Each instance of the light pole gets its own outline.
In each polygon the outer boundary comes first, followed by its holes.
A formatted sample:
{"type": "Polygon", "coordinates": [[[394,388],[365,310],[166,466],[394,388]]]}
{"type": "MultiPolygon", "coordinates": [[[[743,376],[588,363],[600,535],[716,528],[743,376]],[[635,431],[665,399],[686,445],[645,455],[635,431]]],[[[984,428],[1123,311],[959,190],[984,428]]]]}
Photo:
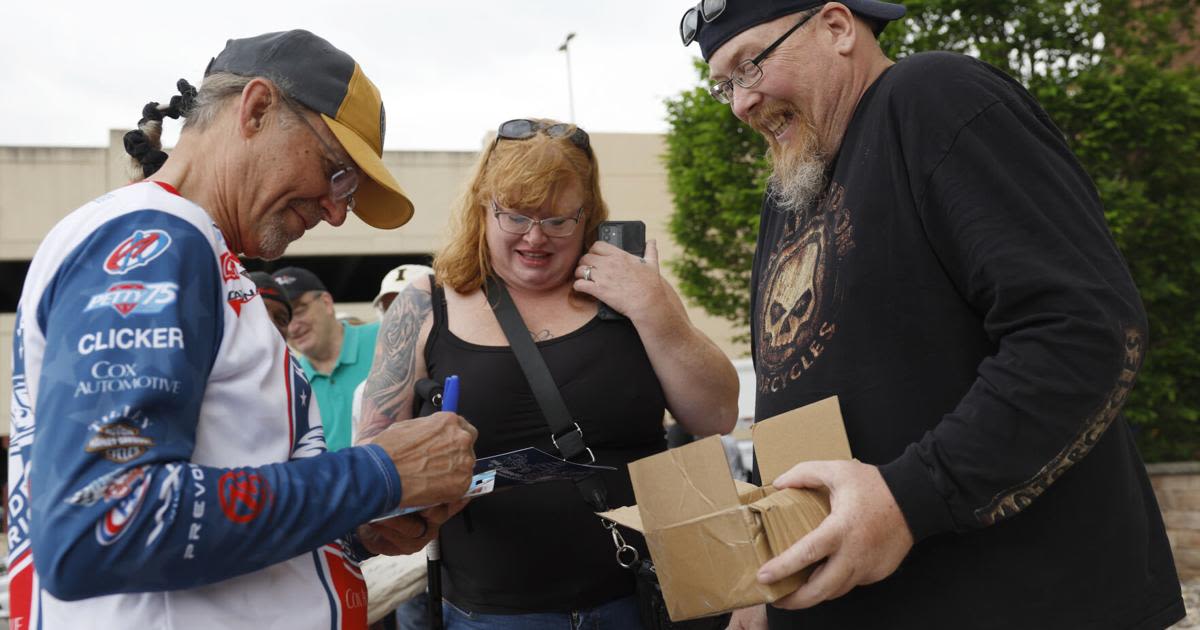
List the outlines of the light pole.
{"type": "Polygon", "coordinates": [[[560,52],[564,52],[566,56],[567,72],[570,121],[573,125],[575,121],[573,99],[573,88],[571,74],[571,69],[569,49],[569,43],[575,36],[575,32],[571,32],[566,35],[565,40],[558,49],[560,52]]]}

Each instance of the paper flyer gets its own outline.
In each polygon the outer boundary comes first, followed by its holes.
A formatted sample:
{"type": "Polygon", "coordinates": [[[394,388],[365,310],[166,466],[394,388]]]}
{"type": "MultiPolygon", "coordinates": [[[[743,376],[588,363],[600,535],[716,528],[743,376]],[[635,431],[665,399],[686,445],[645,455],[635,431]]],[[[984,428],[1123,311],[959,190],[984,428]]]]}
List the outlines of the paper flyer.
{"type": "MultiPolygon", "coordinates": [[[[477,459],[471,484],[463,498],[477,497],[496,491],[522,485],[530,485],[558,480],[579,481],[603,470],[617,470],[609,466],[579,464],[567,461],[534,447],[527,447],[505,453],[477,459]]],[[[374,522],[423,510],[432,506],[416,506],[404,508],[399,508],[372,520],[374,522]]]]}

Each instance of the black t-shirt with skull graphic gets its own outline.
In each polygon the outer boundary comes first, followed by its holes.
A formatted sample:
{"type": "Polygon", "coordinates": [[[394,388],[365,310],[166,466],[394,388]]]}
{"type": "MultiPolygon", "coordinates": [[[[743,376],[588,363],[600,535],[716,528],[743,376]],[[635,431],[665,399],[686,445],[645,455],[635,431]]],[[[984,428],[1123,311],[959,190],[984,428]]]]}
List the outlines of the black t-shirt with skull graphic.
{"type": "Polygon", "coordinates": [[[771,609],[772,627],[836,628],[1053,627],[1160,628],[1184,616],[1179,586],[1158,507],[1121,409],[1146,348],[1144,311],[1128,270],[1108,231],[1096,190],[1043,110],[1024,89],[993,67],[950,52],[911,55],[887,70],[861,99],[832,168],[830,186],[818,205],[807,213],[783,212],[769,198],[764,205],[753,273],[752,340],[757,376],[756,420],[837,394],[855,458],[879,466],[918,542],[894,576],[810,610],[791,614],[771,609]]]}

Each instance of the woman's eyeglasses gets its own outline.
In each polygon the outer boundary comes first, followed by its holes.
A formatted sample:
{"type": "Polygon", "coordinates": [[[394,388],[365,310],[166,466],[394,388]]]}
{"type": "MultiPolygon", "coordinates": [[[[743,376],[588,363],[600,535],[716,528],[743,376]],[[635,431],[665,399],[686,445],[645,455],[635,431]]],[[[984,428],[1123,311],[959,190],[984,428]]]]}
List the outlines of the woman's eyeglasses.
{"type": "Polygon", "coordinates": [[[502,123],[498,129],[496,143],[499,139],[518,140],[528,139],[541,132],[553,138],[567,137],[576,147],[591,155],[590,138],[586,132],[573,124],[563,123],[548,124],[543,122],[527,119],[514,119],[502,123]]]}
{"type": "Polygon", "coordinates": [[[581,206],[573,217],[554,217],[543,219],[533,219],[524,215],[503,210],[494,199],[491,203],[493,213],[501,230],[509,233],[521,235],[529,233],[535,225],[540,226],[542,233],[549,237],[559,238],[569,236],[573,233],[577,226],[583,210],[581,206]]]}

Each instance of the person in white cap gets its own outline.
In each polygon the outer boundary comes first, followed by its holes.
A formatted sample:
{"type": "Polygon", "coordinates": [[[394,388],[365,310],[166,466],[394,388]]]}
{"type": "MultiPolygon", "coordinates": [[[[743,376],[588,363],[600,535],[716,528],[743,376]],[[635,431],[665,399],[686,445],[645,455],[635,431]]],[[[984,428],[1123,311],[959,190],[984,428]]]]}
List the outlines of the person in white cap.
{"type": "MultiPolygon", "coordinates": [[[[397,295],[402,291],[416,278],[432,274],[433,270],[428,266],[416,264],[406,264],[395,267],[385,275],[381,282],[379,291],[373,302],[373,306],[381,319],[397,295]]],[[[362,398],[365,384],[365,380],[357,385],[353,393],[351,413],[352,434],[357,434],[361,412],[362,398]]]]}
{"type": "Polygon", "coordinates": [[[379,292],[373,301],[373,306],[381,320],[395,298],[415,277],[432,274],[434,270],[426,265],[412,264],[405,264],[396,267],[387,273],[381,281],[379,292]]]}

